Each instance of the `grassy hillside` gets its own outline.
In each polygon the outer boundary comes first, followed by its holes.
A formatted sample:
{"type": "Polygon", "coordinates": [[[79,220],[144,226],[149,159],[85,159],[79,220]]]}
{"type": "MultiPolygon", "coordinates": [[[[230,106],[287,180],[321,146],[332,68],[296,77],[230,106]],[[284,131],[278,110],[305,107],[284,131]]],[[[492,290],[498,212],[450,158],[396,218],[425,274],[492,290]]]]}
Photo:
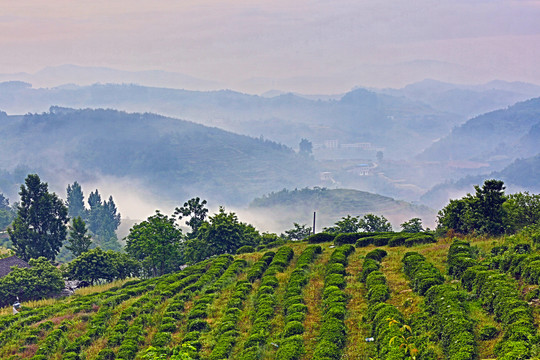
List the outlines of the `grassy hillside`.
{"type": "Polygon", "coordinates": [[[181,348],[196,359],[405,359],[405,351],[416,353],[420,359],[497,359],[538,358],[536,329],[540,320],[540,310],[535,306],[538,296],[538,253],[531,250],[527,239],[514,237],[500,239],[472,238],[453,244],[450,238],[440,239],[437,243],[409,247],[355,247],[351,245],[292,243],[269,251],[213,258],[176,273],[148,280],[133,280],[94,290],[88,288],[69,298],[32,304],[18,315],[0,315],[0,359],[142,359],[150,345],[160,349],[181,348]]]}

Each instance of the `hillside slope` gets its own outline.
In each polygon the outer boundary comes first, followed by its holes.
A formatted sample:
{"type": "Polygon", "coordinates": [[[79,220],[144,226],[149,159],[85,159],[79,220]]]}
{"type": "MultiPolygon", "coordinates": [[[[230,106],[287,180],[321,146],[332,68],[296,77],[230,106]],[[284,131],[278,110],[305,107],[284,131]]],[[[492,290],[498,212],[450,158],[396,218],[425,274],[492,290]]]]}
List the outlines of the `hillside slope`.
{"type": "Polygon", "coordinates": [[[540,132],[536,129],[540,123],[540,97],[523,102],[518,103],[506,109],[494,111],[471,119],[462,125],[456,128],[447,136],[435,143],[417,157],[422,160],[439,161],[465,161],[486,162],[493,165],[498,163],[507,164],[517,157],[528,157],[536,154],[538,149],[531,149],[529,143],[539,144],[540,140],[537,136],[540,132]],[[528,144],[520,145],[524,136],[528,144]]]}
{"type": "Polygon", "coordinates": [[[217,201],[233,204],[241,204],[258,195],[278,188],[304,185],[311,182],[316,175],[312,161],[307,158],[299,156],[291,149],[277,143],[243,136],[189,122],[151,114],[132,114],[111,110],[77,110],[54,107],[48,113],[6,117],[0,125],[2,139],[0,143],[0,168],[12,168],[23,165],[39,173],[55,188],[64,189],[67,184],[77,180],[81,182],[105,176],[133,184],[141,183],[144,191],[149,191],[159,198],[179,202],[193,196],[210,196],[217,201]]]}
{"type": "Polygon", "coordinates": [[[528,191],[532,193],[540,193],[540,154],[527,158],[517,159],[500,171],[492,172],[492,173],[466,177],[453,181],[449,181],[435,186],[427,192],[421,197],[421,201],[426,204],[435,208],[441,208],[447,204],[449,199],[459,198],[469,192],[473,185],[477,185],[481,184],[488,179],[498,179],[503,180],[507,189],[506,193],[511,193],[523,191],[528,191]]]}
{"type": "Polygon", "coordinates": [[[133,280],[100,292],[82,294],[25,309],[18,315],[0,315],[0,358],[5,359],[141,359],[149,347],[187,351],[193,359],[338,359],[343,356],[349,359],[381,358],[406,359],[406,351],[414,349],[422,359],[447,359],[459,354],[468,358],[502,358],[513,352],[534,357],[534,348],[528,337],[513,339],[523,332],[534,337],[538,324],[538,308],[517,300],[538,298],[536,279],[528,275],[533,268],[528,259],[539,256],[525,246],[496,247],[505,240],[471,238],[473,248],[466,242],[460,242],[451,247],[452,239],[442,239],[436,244],[424,244],[413,248],[381,246],[376,251],[374,246],[321,244],[291,243],[271,251],[213,258],[176,273],[147,280],[133,280]],[[519,305],[519,318],[504,316],[504,309],[519,305]],[[496,296],[496,307],[481,306],[503,289],[507,298],[496,296]],[[505,272],[512,273],[527,285],[525,292],[521,292],[517,281],[505,272]],[[473,266],[480,262],[494,264],[491,269],[473,266]],[[412,331],[403,336],[402,324],[408,324],[412,331]],[[504,258],[514,259],[509,267],[505,266],[504,258]],[[479,283],[481,276],[495,279],[479,283]],[[525,324],[519,329],[512,325],[525,324]]]}
{"type": "Polygon", "coordinates": [[[389,219],[395,229],[399,229],[399,224],[414,217],[420,217],[423,221],[425,226],[434,227],[436,211],[425,206],[417,205],[384,196],[362,191],[350,189],[304,188],[305,189],[285,190],[271,193],[250,202],[249,210],[263,218],[281,225],[281,228],[287,229],[291,227],[293,222],[312,224],[313,211],[317,211],[317,229],[331,226],[342,217],[349,215],[360,216],[370,213],[384,216],[389,219]]]}

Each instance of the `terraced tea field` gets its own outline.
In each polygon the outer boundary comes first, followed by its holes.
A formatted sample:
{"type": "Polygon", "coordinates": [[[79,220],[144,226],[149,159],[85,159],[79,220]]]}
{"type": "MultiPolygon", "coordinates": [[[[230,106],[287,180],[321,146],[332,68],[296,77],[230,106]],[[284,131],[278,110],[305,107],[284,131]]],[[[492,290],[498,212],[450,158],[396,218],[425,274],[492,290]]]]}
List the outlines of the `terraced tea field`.
{"type": "Polygon", "coordinates": [[[145,280],[132,280],[94,292],[90,288],[68,298],[26,305],[19,315],[0,315],[0,359],[68,360],[149,359],[278,359],[319,360],[342,359],[537,359],[540,353],[538,329],[540,314],[538,307],[540,272],[540,255],[530,243],[500,239],[472,238],[459,240],[441,239],[435,243],[408,240],[378,241],[378,247],[369,241],[356,239],[350,245],[342,238],[335,242],[308,243],[296,242],[262,252],[214,257],[173,274],[145,280]]]}

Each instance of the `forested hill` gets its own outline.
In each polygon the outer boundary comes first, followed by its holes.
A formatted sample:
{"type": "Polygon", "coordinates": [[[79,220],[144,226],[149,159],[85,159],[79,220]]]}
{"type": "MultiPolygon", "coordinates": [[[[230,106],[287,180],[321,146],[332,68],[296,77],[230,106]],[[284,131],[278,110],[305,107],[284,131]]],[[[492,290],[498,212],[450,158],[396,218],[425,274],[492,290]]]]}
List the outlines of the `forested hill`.
{"type": "Polygon", "coordinates": [[[537,98],[518,103],[506,109],[494,111],[471,119],[464,124],[454,129],[451,133],[434,144],[418,156],[422,159],[436,161],[445,161],[450,160],[459,161],[468,160],[491,163],[500,161],[508,163],[518,157],[527,157],[536,155],[540,150],[537,145],[540,141],[540,98],[537,98]]]}
{"type": "Polygon", "coordinates": [[[2,136],[0,143],[0,169],[9,169],[21,164],[43,175],[52,186],[61,184],[60,189],[73,180],[83,181],[105,175],[133,183],[140,183],[157,197],[180,201],[187,199],[196,187],[198,196],[212,197],[218,201],[230,204],[246,202],[261,194],[283,187],[305,186],[315,178],[315,172],[310,159],[296,154],[292,149],[274,142],[239,135],[189,122],[151,114],[132,114],[111,110],[77,110],[54,107],[47,113],[5,117],[0,124],[2,136]]]}
{"type": "Polygon", "coordinates": [[[384,196],[367,192],[349,189],[308,188],[273,192],[256,199],[251,202],[249,209],[264,216],[267,221],[274,221],[280,224],[290,224],[292,219],[297,222],[306,222],[311,224],[310,220],[313,216],[313,212],[317,210],[317,228],[328,227],[340,218],[349,214],[357,216],[373,213],[387,217],[397,230],[400,223],[414,217],[422,218],[425,225],[433,227],[435,220],[436,211],[425,206],[416,205],[384,196]]]}
{"type": "Polygon", "coordinates": [[[457,195],[463,195],[469,191],[473,185],[479,184],[488,179],[500,179],[504,181],[507,187],[510,192],[522,191],[524,189],[534,193],[540,192],[540,154],[529,158],[519,159],[516,160],[502,170],[488,174],[464,177],[458,180],[444,183],[435,186],[421,197],[422,202],[436,208],[442,207],[448,200],[448,198],[456,198],[457,195]]]}

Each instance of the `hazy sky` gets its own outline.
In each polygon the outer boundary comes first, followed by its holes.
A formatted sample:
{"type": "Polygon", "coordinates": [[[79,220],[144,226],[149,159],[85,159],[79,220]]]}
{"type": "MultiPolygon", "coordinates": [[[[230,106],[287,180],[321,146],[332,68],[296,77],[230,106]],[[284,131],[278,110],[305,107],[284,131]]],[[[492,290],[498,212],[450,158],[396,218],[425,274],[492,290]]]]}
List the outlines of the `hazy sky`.
{"type": "Polygon", "coordinates": [[[45,67],[66,64],[110,67],[127,70],[166,70],[218,81],[233,89],[255,91],[270,87],[309,92],[332,92],[345,91],[356,85],[369,86],[399,86],[425,78],[464,83],[477,83],[493,79],[516,80],[540,83],[540,1],[502,0],[277,0],[266,1],[247,0],[91,0],[2,0],[0,6],[0,73],[35,72],[45,67]]]}

